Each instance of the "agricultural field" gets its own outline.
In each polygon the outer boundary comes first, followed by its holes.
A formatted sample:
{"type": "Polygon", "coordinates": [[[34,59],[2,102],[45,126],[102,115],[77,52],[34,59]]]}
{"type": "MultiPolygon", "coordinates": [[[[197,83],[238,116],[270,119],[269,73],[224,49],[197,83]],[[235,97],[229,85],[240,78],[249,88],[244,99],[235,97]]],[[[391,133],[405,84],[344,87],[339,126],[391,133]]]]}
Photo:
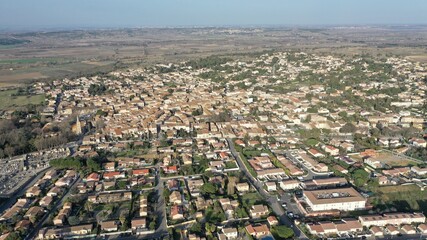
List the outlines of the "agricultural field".
{"type": "Polygon", "coordinates": [[[8,109],[12,107],[23,106],[30,104],[39,105],[37,104],[42,104],[45,100],[45,96],[43,95],[17,96],[12,95],[17,93],[17,90],[6,90],[4,91],[0,91],[0,110],[3,110],[8,109]]]}
{"type": "Polygon", "coordinates": [[[381,28],[351,29],[300,29],[296,28],[258,29],[246,28],[232,33],[226,28],[200,29],[196,28],[188,29],[142,29],[88,30],[29,33],[0,34],[0,38],[7,39],[13,39],[16,44],[0,45],[0,87],[8,87],[43,79],[48,80],[67,77],[75,77],[110,71],[133,66],[148,66],[160,63],[169,62],[175,63],[213,55],[236,57],[242,60],[249,59],[252,54],[275,50],[301,50],[324,54],[351,55],[370,53],[374,55],[398,55],[421,61],[427,60],[427,49],[419,47],[419,39],[424,39],[426,32],[423,27],[416,28],[403,32],[396,31],[392,28],[382,27],[381,28]],[[386,35],[391,37],[386,41],[382,38],[386,35]],[[413,36],[409,40],[408,35],[413,36]]]}

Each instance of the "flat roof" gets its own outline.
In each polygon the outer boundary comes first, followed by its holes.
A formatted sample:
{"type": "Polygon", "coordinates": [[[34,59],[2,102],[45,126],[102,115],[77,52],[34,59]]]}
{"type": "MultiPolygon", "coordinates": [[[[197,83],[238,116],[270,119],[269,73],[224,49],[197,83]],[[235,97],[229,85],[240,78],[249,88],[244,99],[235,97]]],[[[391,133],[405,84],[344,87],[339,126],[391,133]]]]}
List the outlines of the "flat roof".
{"type": "Polygon", "coordinates": [[[309,199],[311,203],[316,204],[320,204],[339,203],[346,202],[365,201],[366,199],[358,192],[353,188],[351,187],[347,187],[349,188],[326,189],[309,191],[304,191],[303,194],[309,199]]]}

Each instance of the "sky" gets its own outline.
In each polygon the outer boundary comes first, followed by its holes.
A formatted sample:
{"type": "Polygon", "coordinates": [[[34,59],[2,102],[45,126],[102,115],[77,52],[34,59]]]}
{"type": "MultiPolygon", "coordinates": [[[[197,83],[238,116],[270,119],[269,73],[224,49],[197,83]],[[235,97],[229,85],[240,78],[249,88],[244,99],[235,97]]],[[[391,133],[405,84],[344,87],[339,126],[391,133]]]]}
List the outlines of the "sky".
{"type": "Polygon", "coordinates": [[[0,0],[0,29],[23,29],[60,28],[103,28],[138,27],[172,27],[213,26],[259,26],[276,25],[280,26],[319,25],[336,25],[413,24],[427,24],[427,0],[0,0]]]}

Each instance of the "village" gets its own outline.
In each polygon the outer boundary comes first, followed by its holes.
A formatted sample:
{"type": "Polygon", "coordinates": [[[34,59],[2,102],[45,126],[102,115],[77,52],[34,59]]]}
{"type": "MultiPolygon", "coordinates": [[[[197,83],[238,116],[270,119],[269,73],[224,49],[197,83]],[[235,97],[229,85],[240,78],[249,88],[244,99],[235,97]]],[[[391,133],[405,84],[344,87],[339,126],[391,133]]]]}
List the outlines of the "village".
{"type": "MultiPolygon", "coordinates": [[[[0,215],[1,227],[11,230],[0,237],[5,240],[11,234],[37,239],[105,238],[132,239],[220,239],[315,239],[332,237],[346,239],[384,239],[391,236],[420,238],[427,237],[426,210],[427,158],[421,154],[427,147],[426,117],[427,65],[396,57],[378,60],[362,56],[352,59],[301,52],[263,53],[253,59],[237,60],[215,57],[179,64],[157,65],[153,67],[128,69],[95,76],[56,80],[51,83],[37,82],[32,87],[32,91],[45,94],[48,101],[40,115],[49,122],[72,122],[71,131],[79,138],[72,147],[63,145],[54,151],[55,156],[44,158],[29,154],[25,161],[9,160],[7,167],[2,169],[2,177],[32,169],[39,178],[0,215]],[[14,166],[16,161],[27,164],[14,166]]],[[[54,137],[57,133],[46,130],[45,138],[54,137]]],[[[1,117],[7,120],[13,113],[5,111],[1,117]]],[[[2,181],[2,187],[10,191],[8,186],[2,181]]]]}

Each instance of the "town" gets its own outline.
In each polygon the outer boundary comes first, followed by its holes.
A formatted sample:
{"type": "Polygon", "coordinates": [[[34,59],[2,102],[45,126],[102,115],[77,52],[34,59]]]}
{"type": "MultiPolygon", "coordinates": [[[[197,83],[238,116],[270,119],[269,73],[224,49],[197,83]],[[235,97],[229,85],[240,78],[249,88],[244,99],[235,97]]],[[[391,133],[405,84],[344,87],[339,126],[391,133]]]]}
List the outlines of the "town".
{"type": "Polygon", "coordinates": [[[347,239],[426,238],[427,182],[427,140],[426,122],[427,64],[396,56],[379,57],[366,54],[352,57],[296,51],[280,52],[271,51],[236,57],[211,56],[197,60],[121,70],[91,76],[32,83],[29,93],[46,95],[46,103],[38,113],[21,110],[18,115],[12,110],[1,112],[1,121],[44,122],[36,150],[16,157],[5,149],[0,181],[0,194],[7,197],[0,210],[1,239],[70,239],[74,238],[133,239],[310,239],[333,238],[347,239]]]}

